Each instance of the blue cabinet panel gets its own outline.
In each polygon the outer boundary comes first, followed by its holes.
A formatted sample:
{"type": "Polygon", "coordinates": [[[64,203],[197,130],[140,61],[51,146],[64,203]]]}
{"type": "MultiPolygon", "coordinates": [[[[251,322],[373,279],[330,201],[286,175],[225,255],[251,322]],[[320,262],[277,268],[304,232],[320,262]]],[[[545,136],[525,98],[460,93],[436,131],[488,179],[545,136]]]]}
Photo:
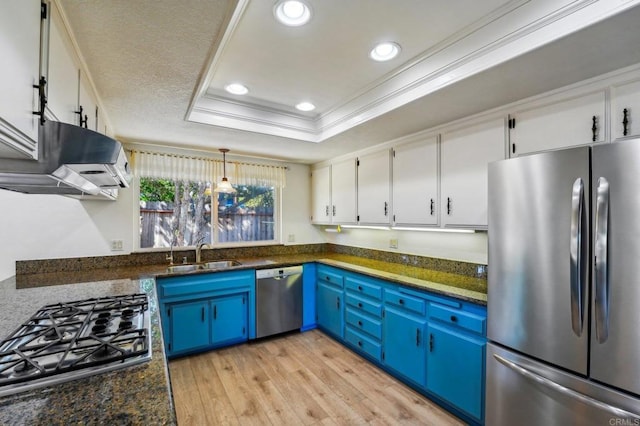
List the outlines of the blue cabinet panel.
{"type": "Polygon", "coordinates": [[[348,327],[347,326],[345,333],[345,340],[349,343],[356,349],[361,352],[371,357],[379,362],[381,360],[382,346],[380,342],[374,339],[367,337],[348,327]]]}
{"type": "Polygon", "coordinates": [[[426,386],[426,371],[427,357],[425,339],[426,319],[412,316],[404,312],[386,307],[384,317],[384,361],[386,365],[411,381],[421,386],[426,386]]]}
{"type": "Polygon", "coordinates": [[[325,265],[317,265],[317,278],[318,282],[324,282],[333,285],[342,289],[344,285],[344,279],[343,272],[336,268],[325,265]]]}
{"type": "Polygon", "coordinates": [[[336,288],[323,282],[319,282],[317,286],[317,325],[328,331],[341,339],[343,338],[344,322],[343,295],[343,291],[336,288]]]}
{"type": "Polygon", "coordinates": [[[213,345],[218,345],[229,344],[247,339],[247,294],[241,294],[214,298],[210,300],[212,313],[211,330],[211,341],[213,345]]]}
{"type": "Polygon", "coordinates": [[[167,308],[167,317],[169,321],[170,335],[169,350],[176,353],[195,350],[202,348],[206,348],[210,343],[209,336],[209,303],[206,301],[196,301],[171,304],[167,308]]]}
{"type": "Polygon", "coordinates": [[[377,300],[382,300],[382,286],[369,277],[363,277],[350,275],[345,277],[345,287],[347,291],[353,294],[357,294],[377,300]]]}
{"type": "Polygon", "coordinates": [[[316,263],[307,263],[303,265],[303,321],[301,331],[306,331],[316,327],[316,263]]]}
{"type": "Polygon", "coordinates": [[[379,341],[382,337],[382,323],[379,319],[371,318],[360,313],[356,310],[347,306],[346,311],[345,320],[348,325],[362,333],[366,333],[373,337],[379,341]]]}
{"type": "Polygon", "coordinates": [[[459,333],[449,327],[436,325],[429,323],[429,357],[427,377],[427,389],[478,420],[483,419],[483,408],[485,349],[486,343],[485,339],[473,337],[463,333],[459,333]]]}

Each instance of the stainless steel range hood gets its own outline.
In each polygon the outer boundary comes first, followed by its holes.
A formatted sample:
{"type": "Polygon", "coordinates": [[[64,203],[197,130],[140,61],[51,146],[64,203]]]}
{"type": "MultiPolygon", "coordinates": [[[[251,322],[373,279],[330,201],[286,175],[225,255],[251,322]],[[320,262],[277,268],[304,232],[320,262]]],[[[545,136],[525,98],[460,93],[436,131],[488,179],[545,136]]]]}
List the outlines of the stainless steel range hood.
{"type": "Polygon", "coordinates": [[[0,159],[0,188],[30,194],[58,194],[83,199],[116,199],[119,188],[128,187],[131,177],[128,160],[120,142],[99,133],[74,125],[49,120],[39,127],[39,153],[38,160],[0,159]]]}

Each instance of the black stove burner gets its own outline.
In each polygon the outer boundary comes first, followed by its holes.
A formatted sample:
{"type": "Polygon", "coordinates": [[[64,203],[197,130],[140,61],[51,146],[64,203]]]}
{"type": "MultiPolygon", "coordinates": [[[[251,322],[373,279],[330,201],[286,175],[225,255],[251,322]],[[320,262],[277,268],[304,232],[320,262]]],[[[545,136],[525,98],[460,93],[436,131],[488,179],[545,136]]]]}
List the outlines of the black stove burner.
{"type": "Polygon", "coordinates": [[[103,334],[105,333],[107,329],[106,325],[102,324],[104,325],[97,325],[93,326],[91,330],[94,334],[98,335],[103,334]]]}
{"type": "Polygon", "coordinates": [[[111,312],[102,312],[98,314],[98,318],[101,319],[109,319],[111,316],[111,312]]]}
{"type": "Polygon", "coordinates": [[[118,326],[119,330],[124,330],[132,328],[133,324],[132,325],[132,321],[121,321],[118,326]]]}
{"type": "Polygon", "coordinates": [[[110,319],[106,318],[98,318],[95,322],[96,325],[105,326],[110,322],[110,319]]]}
{"type": "Polygon", "coordinates": [[[131,309],[124,309],[121,314],[122,318],[129,318],[133,317],[134,313],[135,312],[131,309]]]}
{"type": "Polygon", "coordinates": [[[117,353],[119,353],[118,349],[114,348],[107,344],[103,344],[102,346],[91,354],[91,358],[95,360],[100,360],[108,358],[117,353]]]}

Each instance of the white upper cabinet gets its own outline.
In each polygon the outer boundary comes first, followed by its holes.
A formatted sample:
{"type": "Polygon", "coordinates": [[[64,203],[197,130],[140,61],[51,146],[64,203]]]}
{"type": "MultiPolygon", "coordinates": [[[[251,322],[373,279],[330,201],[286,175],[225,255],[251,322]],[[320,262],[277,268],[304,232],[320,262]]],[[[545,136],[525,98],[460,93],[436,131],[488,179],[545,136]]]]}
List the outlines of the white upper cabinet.
{"type": "Polygon", "coordinates": [[[433,136],[418,141],[398,146],[393,149],[392,166],[393,224],[400,226],[406,225],[410,226],[427,225],[435,226],[439,224],[438,173],[439,157],[437,136],[433,136]]]}
{"type": "Polygon", "coordinates": [[[331,181],[330,166],[328,165],[319,168],[313,169],[311,173],[312,200],[312,223],[317,224],[330,224],[332,219],[331,196],[331,181]]]}
{"type": "Polygon", "coordinates": [[[81,126],[94,131],[98,131],[102,133],[99,128],[99,113],[97,103],[85,74],[81,72],[80,74],[79,87],[79,106],[78,110],[82,114],[78,114],[81,126]]]}
{"type": "Polygon", "coordinates": [[[67,32],[56,9],[52,7],[49,37],[48,96],[47,108],[49,117],[55,120],[80,126],[80,117],[78,113],[79,87],[79,71],[67,32]]]}
{"type": "Polygon", "coordinates": [[[510,114],[510,157],[531,153],[605,141],[605,90],[520,111],[510,114]]]}
{"type": "Polygon", "coordinates": [[[636,137],[640,136],[640,80],[632,82],[613,86],[611,92],[611,109],[612,131],[612,140],[615,140],[628,137],[636,137]]]}
{"type": "Polygon", "coordinates": [[[487,169],[490,162],[505,158],[505,124],[504,119],[500,118],[445,133],[441,136],[441,217],[443,226],[483,229],[487,228],[488,182],[487,169]]]}
{"type": "Polygon", "coordinates": [[[331,212],[333,224],[352,224],[356,223],[356,159],[349,159],[331,164],[331,195],[332,207],[331,212]]]}
{"type": "Polygon", "coordinates": [[[9,158],[37,158],[38,117],[32,113],[40,109],[40,99],[37,86],[40,80],[41,4],[41,0],[3,0],[0,4],[0,55],[3,64],[0,69],[0,157],[9,158]]]}
{"type": "Polygon", "coordinates": [[[366,224],[373,225],[377,224],[386,225],[390,224],[391,215],[390,192],[391,171],[390,168],[390,149],[385,150],[363,155],[358,158],[357,169],[357,194],[358,220],[360,224],[366,224]]]}

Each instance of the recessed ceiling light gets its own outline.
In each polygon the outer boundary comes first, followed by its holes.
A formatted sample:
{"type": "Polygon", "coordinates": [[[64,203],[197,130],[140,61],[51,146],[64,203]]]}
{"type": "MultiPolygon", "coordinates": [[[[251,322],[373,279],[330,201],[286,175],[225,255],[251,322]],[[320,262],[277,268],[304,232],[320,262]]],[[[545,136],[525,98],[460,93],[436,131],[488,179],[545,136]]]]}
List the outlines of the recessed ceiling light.
{"type": "Polygon", "coordinates": [[[373,60],[380,61],[387,61],[392,59],[398,55],[401,49],[397,43],[393,42],[385,42],[377,44],[370,52],[370,56],[373,60]]]}
{"type": "Polygon", "coordinates": [[[309,102],[301,102],[295,106],[298,110],[306,112],[314,110],[316,107],[315,105],[309,102]]]}
{"type": "Polygon", "coordinates": [[[241,84],[237,83],[232,83],[225,86],[225,90],[230,93],[236,95],[244,95],[248,93],[248,88],[245,86],[241,84]]]}
{"type": "Polygon", "coordinates": [[[283,24],[289,26],[300,26],[305,24],[311,19],[311,10],[309,6],[303,2],[298,0],[285,0],[277,3],[274,8],[274,16],[283,24]]]}

